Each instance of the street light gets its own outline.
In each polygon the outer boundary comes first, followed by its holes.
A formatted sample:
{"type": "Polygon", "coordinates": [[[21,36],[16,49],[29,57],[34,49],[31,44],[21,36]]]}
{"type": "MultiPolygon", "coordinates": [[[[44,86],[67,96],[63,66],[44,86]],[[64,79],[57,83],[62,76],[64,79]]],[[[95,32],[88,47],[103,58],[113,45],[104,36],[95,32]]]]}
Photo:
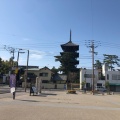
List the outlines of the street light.
{"type": "MultiPolygon", "coordinates": [[[[21,52],[19,51],[23,49],[19,49],[18,51],[17,62],[17,66],[15,71],[17,75],[18,73],[18,68],[19,64],[18,66],[19,58],[19,53],[24,53],[26,52],[21,52]]],[[[17,77],[17,81],[19,81],[19,77],[17,77]]],[[[18,85],[19,87],[19,83],[15,83],[18,85]]]]}
{"type": "Polygon", "coordinates": [[[28,68],[29,56],[29,50],[27,50],[28,54],[27,55],[27,61],[26,72],[25,85],[25,93],[26,91],[26,87],[28,75],[28,68]]]}
{"type": "Polygon", "coordinates": [[[24,53],[26,52],[21,52],[19,51],[24,49],[19,49],[17,59],[17,69],[18,67],[19,56],[19,53],[24,53]]]}
{"type": "MultiPolygon", "coordinates": [[[[28,74],[28,68],[29,56],[29,50],[27,50],[27,63],[26,69],[25,82],[25,91],[26,93],[27,80],[28,76],[27,78],[28,74]]],[[[19,53],[26,53],[24,52],[19,52],[18,50],[18,56],[17,61],[19,61],[19,53]]],[[[21,50],[25,50],[27,49],[18,49],[21,50]]]]}

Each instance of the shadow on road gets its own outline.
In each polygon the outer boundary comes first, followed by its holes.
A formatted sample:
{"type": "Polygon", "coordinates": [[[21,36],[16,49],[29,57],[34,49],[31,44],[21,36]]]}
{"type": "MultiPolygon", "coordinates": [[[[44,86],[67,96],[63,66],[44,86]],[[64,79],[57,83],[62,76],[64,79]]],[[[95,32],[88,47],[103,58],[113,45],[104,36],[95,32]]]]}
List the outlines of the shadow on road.
{"type": "Polygon", "coordinates": [[[31,93],[31,96],[44,97],[48,97],[46,96],[51,95],[56,96],[58,94],[46,93],[42,93],[40,94],[36,94],[32,95],[31,93]]]}
{"type": "Polygon", "coordinates": [[[31,100],[22,100],[16,99],[16,100],[29,102],[39,102],[41,101],[31,100]]]}
{"type": "Polygon", "coordinates": [[[54,96],[58,94],[48,93],[40,93],[43,95],[54,95],[54,96]]]}

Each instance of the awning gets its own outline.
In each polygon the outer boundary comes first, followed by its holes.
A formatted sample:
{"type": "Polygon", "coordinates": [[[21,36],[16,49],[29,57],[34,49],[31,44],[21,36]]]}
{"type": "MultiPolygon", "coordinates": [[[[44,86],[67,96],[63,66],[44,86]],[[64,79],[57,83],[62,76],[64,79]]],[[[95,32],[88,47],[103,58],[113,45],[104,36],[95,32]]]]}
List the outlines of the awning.
{"type": "Polygon", "coordinates": [[[109,85],[111,85],[120,86],[120,83],[109,83],[109,85]]]}

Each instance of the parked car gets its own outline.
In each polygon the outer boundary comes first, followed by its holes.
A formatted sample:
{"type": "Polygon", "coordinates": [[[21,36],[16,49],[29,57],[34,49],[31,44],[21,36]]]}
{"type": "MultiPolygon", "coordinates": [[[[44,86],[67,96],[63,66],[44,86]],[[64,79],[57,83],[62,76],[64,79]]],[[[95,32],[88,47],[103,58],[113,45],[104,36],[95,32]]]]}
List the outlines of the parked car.
{"type": "Polygon", "coordinates": [[[105,92],[107,91],[105,87],[100,86],[96,86],[95,89],[95,90],[105,92]]]}

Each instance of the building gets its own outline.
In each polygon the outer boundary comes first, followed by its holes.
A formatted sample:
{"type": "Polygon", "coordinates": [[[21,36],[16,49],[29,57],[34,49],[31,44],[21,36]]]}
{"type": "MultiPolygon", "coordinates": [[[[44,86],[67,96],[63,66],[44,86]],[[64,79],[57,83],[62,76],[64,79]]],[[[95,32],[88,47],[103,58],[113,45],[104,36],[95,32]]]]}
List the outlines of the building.
{"type": "MultiPolygon", "coordinates": [[[[28,65],[28,69],[33,69],[31,68],[35,69],[33,68],[39,68],[39,66],[29,66],[28,65]]],[[[27,67],[27,66],[23,65],[19,65],[18,68],[21,68],[26,69],[27,67]]]]}
{"type": "MultiPolygon", "coordinates": [[[[31,79],[33,84],[34,82],[34,86],[36,82],[36,77],[40,76],[40,77],[42,81],[42,88],[49,89],[64,89],[64,88],[66,81],[67,77],[64,75],[56,76],[54,75],[54,77],[57,79],[53,79],[53,75],[54,73],[47,67],[46,66],[40,69],[38,68],[34,68],[28,69],[28,78],[27,87],[30,87],[31,79]],[[56,80],[56,82],[53,81],[56,80]]],[[[22,87],[26,86],[25,85],[24,81],[22,84],[22,87]]]]}
{"type": "Polygon", "coordinates": [[[120,91],[120,71],[106,71],[105,73],[105,77],[106,81],[109,81],[110,86],[110,90],[113,91],[118,91],[116,92],[120,91]]]}
{"type": "MultiPolygon", "coordinates": [[[[80,89],[82,89],[82,82],[85,81],[86,82],[86,86],[87,90],[90,90],[92,87],[92,70],[90,69],[81,69],[80,72],[80,89]]],[[[94,74],[94,82],[95,80],[94,84],[95,82],[95,86],[97,86],[98,76],[98,70],[95,70],[94,72],[95,76],[94,74]]]]}
{"type": "Polygon", "coordinates": [[[40,69],[39,72],[39,76],[41,77],[42,83],[47,83],[51,81],[53,73],[49,68],[45,66],[45,67],[40,69]]]}
{"type": "Polygon", "coordinates": [[[47,67],[46,66],[40,69],[38,68],[32,68],[28,69],[28,78],[30,74],[34,74],[36,77],[40,76],[43,83],[49,83],[47,82],[51,81],[52,75],[53,74],[51,70],[47,67]]]}
{"type": "MultiPolygon", "coordinates": [[[[115,92],[120,92],[120,71],[110,71],[107,69],[103,69],[103,73],[105,73],[102,75],[106,75],[104,77],[106,78],[102,80],[100,79],[99,78],[99,70],[94,70],[94,87],[99,86],[105,87],[105,82],[108,81],[110,85],[110,91],[115,91],[113,92],[117,91],[115,92]]],[[[92,87],[92,69],[81,69],[80,72],[80,89],[82,89],[82,82],[85,81],[86,83],[86,87],[89,91],[92,87]]]]}
{"type": "Polygon", "coordinates": [[[67,75],[61,74],[54,74],[52,80],[54,83],[59,83],[66,84],[67,79],[67,75]]]}

